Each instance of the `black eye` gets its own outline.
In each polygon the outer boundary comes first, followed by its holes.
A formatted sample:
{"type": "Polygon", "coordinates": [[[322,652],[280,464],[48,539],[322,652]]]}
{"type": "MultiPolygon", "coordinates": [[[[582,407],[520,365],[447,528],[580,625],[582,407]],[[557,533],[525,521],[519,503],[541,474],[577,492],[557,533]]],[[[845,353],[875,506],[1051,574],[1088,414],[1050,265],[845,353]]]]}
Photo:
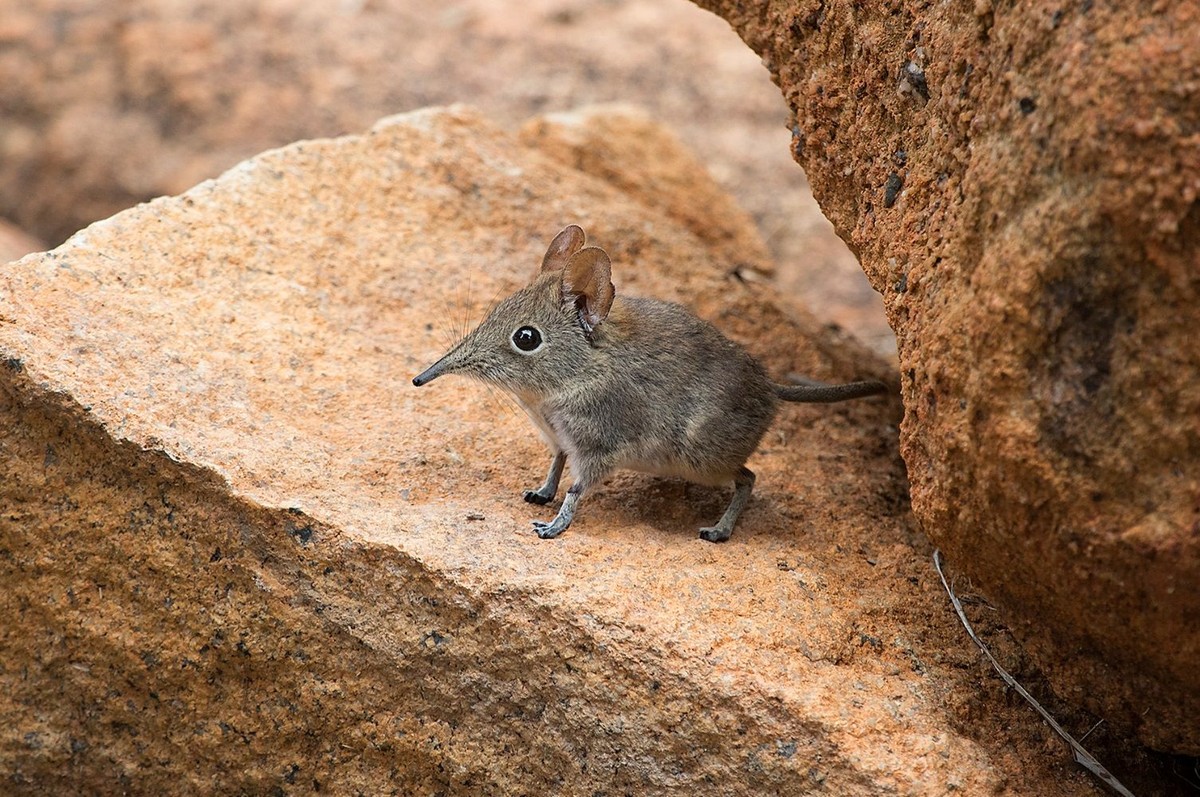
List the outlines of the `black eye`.
{"type": "Polygon", "coordinates": [[[518,349],[525,352],[532,352],[541,346],[542,342],[542,337],[540,332],[536,328],[529,326],[522,326],[515,331],[512,336],[513,342],[518,349]]]}

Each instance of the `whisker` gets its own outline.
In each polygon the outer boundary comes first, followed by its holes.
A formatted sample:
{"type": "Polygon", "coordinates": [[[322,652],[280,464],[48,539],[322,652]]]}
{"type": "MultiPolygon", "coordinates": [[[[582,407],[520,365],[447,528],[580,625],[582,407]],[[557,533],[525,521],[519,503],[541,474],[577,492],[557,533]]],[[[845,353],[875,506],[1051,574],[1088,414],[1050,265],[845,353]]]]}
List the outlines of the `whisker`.
{"type": "Polygon", "coordinates": [[[470,319],[473,302],[473,281],[475,270],[473,266],[468,272],[467,277],[466,288],[467,296],[460,308],[461,315],[459,316],[460,330],[460,337],[465,337],[469,329],[473,327],[470,323],[470,319]]]}
{"type": "Polygon", "coordinates": [[[503,414],[510,419],[518,419],[520,415],[517,411],[518,409],[512,396],[494,383],[489,381],[484,381],[489,399],[489,404],[493,410],[498,406],[503,414]]]}
{"type": "Polygon", "coordinates": [[[450,299],[446,296],[441,297],[442,312],[437,314],[436,323],[436,327],[438,334],[443,340],[443,348],[447,350],[456,343],[460,338],[456,336],[455,331],[450,321],[450,299]]]}

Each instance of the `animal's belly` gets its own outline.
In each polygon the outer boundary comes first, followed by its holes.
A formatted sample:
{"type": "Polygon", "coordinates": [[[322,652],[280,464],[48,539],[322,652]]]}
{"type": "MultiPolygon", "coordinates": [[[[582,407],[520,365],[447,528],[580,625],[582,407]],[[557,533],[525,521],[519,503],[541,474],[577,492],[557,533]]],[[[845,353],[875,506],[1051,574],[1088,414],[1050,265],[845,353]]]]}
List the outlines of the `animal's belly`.
{"type": "Polygon", "coordinates": [[[710,486],[725,486],[732,482],[735,473],[719,470],[710,470],[700,469],[688,463],[669,460],[647,460],[633,459],[623,463],[618,467],[659,476],[681,478],[700,484],[710,486]]]}

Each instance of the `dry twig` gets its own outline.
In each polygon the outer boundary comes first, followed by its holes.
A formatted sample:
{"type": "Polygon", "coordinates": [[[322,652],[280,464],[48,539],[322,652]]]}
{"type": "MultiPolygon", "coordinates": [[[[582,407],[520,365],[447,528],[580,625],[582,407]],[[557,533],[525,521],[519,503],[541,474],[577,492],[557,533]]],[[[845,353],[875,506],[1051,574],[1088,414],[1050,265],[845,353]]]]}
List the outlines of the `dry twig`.
{"type": "Polygon", "coordinates": [[[971,639],[979,648],[1004,681],[1026,700],[1070,747],[1075,761],[1088,770],[1115,793],[1124,797],[1134,797],[1134,795],[1073,737],[1042,707],[1038,701],[1001,666],[981,639],[977,636],[966,617],[961,603],[951,588],[942,570],[940,550],[935,550],[933,556],[935,568],[961,622],[971,639]]]}

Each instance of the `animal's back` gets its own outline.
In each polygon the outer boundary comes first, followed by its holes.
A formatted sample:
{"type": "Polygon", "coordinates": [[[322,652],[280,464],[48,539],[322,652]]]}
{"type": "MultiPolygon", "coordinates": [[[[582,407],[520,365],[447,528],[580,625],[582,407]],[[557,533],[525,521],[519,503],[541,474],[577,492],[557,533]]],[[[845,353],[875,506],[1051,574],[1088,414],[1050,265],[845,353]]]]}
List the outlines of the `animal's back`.
{"type": "Polygon", "coordinates": [[[773,418],[777,402],[774,391],[761,366],[742,349],[709,324],[679,305],[652,299],[618,298],[596,344],[598,372],[581,396],[588,396],[582,409],[590,420],[584,433],[593,439],[578,442],[609,449],[617,467],[681,476],[700,483],[726,484],[754,451],[773,418]]]}

